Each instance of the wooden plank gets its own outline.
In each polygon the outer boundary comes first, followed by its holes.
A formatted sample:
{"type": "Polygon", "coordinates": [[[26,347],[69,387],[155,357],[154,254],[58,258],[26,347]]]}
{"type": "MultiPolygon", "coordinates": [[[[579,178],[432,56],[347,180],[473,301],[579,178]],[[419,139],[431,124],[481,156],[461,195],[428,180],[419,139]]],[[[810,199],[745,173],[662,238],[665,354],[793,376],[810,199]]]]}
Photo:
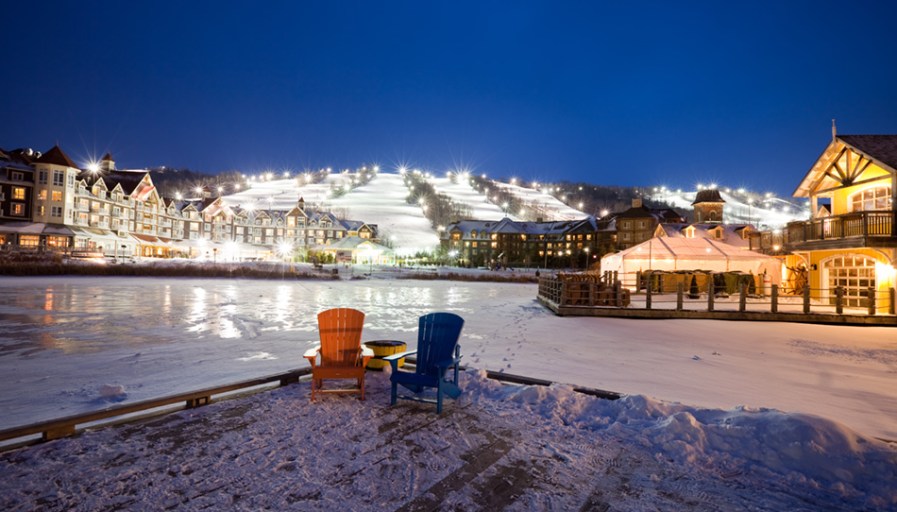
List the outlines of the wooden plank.
{"type": "Polygon", "coordinates": [[[211,396],[277,382],[292,382],[302,376],[310,374],[310,368],[303,368],[264,377],[256,378],[225,385],[194,391],[110,407],[105,409],[78,414],[56,419],[8,429],[0,430],[0,441],[4,441],[41,433],[44,438],[51,439],[73,434],[77,425],[89,423],[175,404],[182,403],[189,407],[193,407],[209,403],[211,396]]]}

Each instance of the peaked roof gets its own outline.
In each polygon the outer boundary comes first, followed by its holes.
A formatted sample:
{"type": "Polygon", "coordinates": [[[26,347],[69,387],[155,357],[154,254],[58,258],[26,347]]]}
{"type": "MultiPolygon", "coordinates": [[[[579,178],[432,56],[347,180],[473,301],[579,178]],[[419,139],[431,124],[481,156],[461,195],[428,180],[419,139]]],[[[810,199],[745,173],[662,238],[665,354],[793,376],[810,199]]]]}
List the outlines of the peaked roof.
{"type": "Polygon", "coordinates": [[[50,150],[40,156],[36,161],[38,163],[51,164],[74,168],[78,168],[72,161],[61,149],[58,145],[54,145],[50,150]]]}
{"type": "Polygon", "coordinates": [[[116,185],[120,185],[123,191],[128,195],[132,194],[142,181],[147,174],[147,171],[133,171],[116,170],[97,173],[82,172],[80,178],[85,180],[90,187],[101,178],[108,188],[110,190],[114,189],[116,185]]]}
{"type": "Polygon", "coordinates": [[[102,157],[101,161],[113,161],[113,159],[110,152],[108,152],[102,157]]]}
{"type": "Polygon", "coordinates": [[[725,203],[725,200],[722,198],[718,189],[705,189],[697,192],[695,199],[692,204],[693,205],[701,203],[725,203]]]}
{"type": "Polygon", "coordinates": [[[897,135],[839,135],[834,138],[817,158],[793,193],[793,197],[809,197],[811,190],[818,186],[826,177],[827,170],[845,147],[850,149],[887,170],[897,173],[897,135]]]}
{"type": "Polygon", "coordinates": [[[897,135],[843,135],[836,137],[848,145],[871,158],[887,165],[892,169],[897,170],[897,135]]]}

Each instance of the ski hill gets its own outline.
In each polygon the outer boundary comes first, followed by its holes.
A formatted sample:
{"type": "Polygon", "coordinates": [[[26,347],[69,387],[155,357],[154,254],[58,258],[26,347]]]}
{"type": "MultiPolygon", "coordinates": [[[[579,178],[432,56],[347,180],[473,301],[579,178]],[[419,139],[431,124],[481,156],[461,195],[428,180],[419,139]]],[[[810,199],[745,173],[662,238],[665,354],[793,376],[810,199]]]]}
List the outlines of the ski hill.
{"type": "MultiPolygon", "coordinates": [[[[760,229],[777,229],[792,221],[807,220],[810,216],[808,206],[794,201],[777,197],[771,194],[760,194],[741,189],[719,188],[720,195],[726,202],[723,210],[724,224],[751,224],[760,229]]],[[[653,189],[649,196],[653,200],[664,202],[675,208],[686,211],[691,211],[693,201],[698,191],[692,191],[670,190],[663,187],[653,189]]]]}
{"type": "MultiPolygon", "coordinates": [[[[327,174],[320,182],[312,183],[303,175],[291,178],[252,181],[248,189],[224,197],[225,204],[242,208],[286,211],[294,207],[301,196],[309,205],[332,211],[341,217],[377,225],[382,239],[387,240],[400,256],[435,250],[439,243],[438,234],[425,215],[421,205],[408,203],[409,191],[401,174],[381,172],[374,175],[368,183],[356,187],[357,174],[345,172],[327,174]]],[[[520,220],[511,212],[506,212],[498,205],[492,203],[486,195],[475,189],[467,179],[428,177],[428,181],[437,193],[443,194],[465,209],[469,218],[498,221],[505,217],[520,220]]],[[[539,205],[544,212],[544,220],[566,220],[585,217],[584,213],[573,210],[557,199],[541,192],[512,185],[498,184],[528,204],[539,205]]]]}
{"type": "MultiPolygon", "coordinates": [[[[286,211],[292,209],[302,197],[309,206],[331,211],[342,218],[358,220],[377,225],[382,239],[403,256],[434,250],[439,244],[439,234],[424,213],[424,206],[407,202],[410,194],[404,175],[397,173],[381,172],[374,174],[367,183],[359,185],[358,174],[346,171],[341,173],[327,173],[317,183],[308,175],[302,174],[289,178],[252,180],[248,189],[223,197],[225,204],[242,208],[286,211]]],[[[720,188],[720,193],[725,201],[724,220],[731,224],[752,224],[761,229],[776,229],[792,221],[810,218],[807,206],[767,194],[759,194],[739,189],[720,188]]],[[[445,195],[462,208],[467,218],[498,221],[506,216],[514,220],[524,220],[517,212],[508,212],[484,191],[476,190],[468,176],[427,177],[436,193],[445,195]]],[[[550,189],[494,181],[493,187],[514,196],[531,211],[546,221],[564,221],[584,218],[588,215],[550,194],[550,189]]],[[[648,193],[648,197],[684,211],[690,211],[697,191],[681,191],[658,187],[648,193]]]]}

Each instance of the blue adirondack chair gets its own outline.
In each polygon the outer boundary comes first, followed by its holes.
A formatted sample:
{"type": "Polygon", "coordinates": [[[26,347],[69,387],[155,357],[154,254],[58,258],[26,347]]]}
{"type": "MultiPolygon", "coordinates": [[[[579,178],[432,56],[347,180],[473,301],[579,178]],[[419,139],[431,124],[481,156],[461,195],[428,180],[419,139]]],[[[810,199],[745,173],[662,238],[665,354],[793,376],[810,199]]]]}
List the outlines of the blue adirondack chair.
{"type": "Polygon", "coordinates": [[[456,399],[461,391],[458,385],[459,366],[461,358],[459,340],[464,320],[456,314],[440,312],[425,315],[419,318],[418,344],[416,350],[395,354],[384,358],[391,366],[391,405],[395,405],[398,398],[429,402],[433,401],[414,396],[399,396],[397,390],[399,384],[416,394],[420,393],[426,388],[436,388],[436,395],[437,414],[442,412],[443,394],[456,399]],[[415,372],[398,371],[398,359],[417,353],[415,372]],[[445,377],[449,369],[453,369],[451,382],[445,377]]]}

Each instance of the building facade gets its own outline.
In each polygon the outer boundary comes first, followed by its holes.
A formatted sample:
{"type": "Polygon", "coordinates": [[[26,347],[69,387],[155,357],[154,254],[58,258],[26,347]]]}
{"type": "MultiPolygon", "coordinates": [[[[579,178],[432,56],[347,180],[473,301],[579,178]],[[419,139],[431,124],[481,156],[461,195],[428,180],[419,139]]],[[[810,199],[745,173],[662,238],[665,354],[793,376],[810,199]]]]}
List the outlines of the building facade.
{"type": "Polygon", "coordinates": [[[873,307],[880,312],[889,310],[892,306],[889,290],[895,286],[895,264],[897,260],[897,235],[894,228],[897,223],[897,135],[837,135],[833,133],[833,139],[814,163],[794,193],[794,197],[809,198],[813,217],[807,221],[789,223],[782,232],[772,234],[769,242],[788,251],[788,266],[806,273],[812,297],[818,300],[834,302],[837,289],[843,290],[843,304],[848,307],[873,307]]]}
{"type": "Polygon", "coordinates": [[[302,199],[289,211],[244,209],[225,205],[221,197],[179,201],[162,197],[147,170],[117,170],[110,154],[106,154],[96,168],[80,170],[57,145],[50,150],[44,154],[21,150],[0,153],[0,247],[8,251],[54,251],[80,255],[123,257],[197,257],[228,261],[247,259],[285,258],[299,250],[301,254],[318,251],[343,238],[352,237],[375,241],[377,237],[376,226],[357,221],[340,219],[331,213],[307,209],[302,199]]]}

